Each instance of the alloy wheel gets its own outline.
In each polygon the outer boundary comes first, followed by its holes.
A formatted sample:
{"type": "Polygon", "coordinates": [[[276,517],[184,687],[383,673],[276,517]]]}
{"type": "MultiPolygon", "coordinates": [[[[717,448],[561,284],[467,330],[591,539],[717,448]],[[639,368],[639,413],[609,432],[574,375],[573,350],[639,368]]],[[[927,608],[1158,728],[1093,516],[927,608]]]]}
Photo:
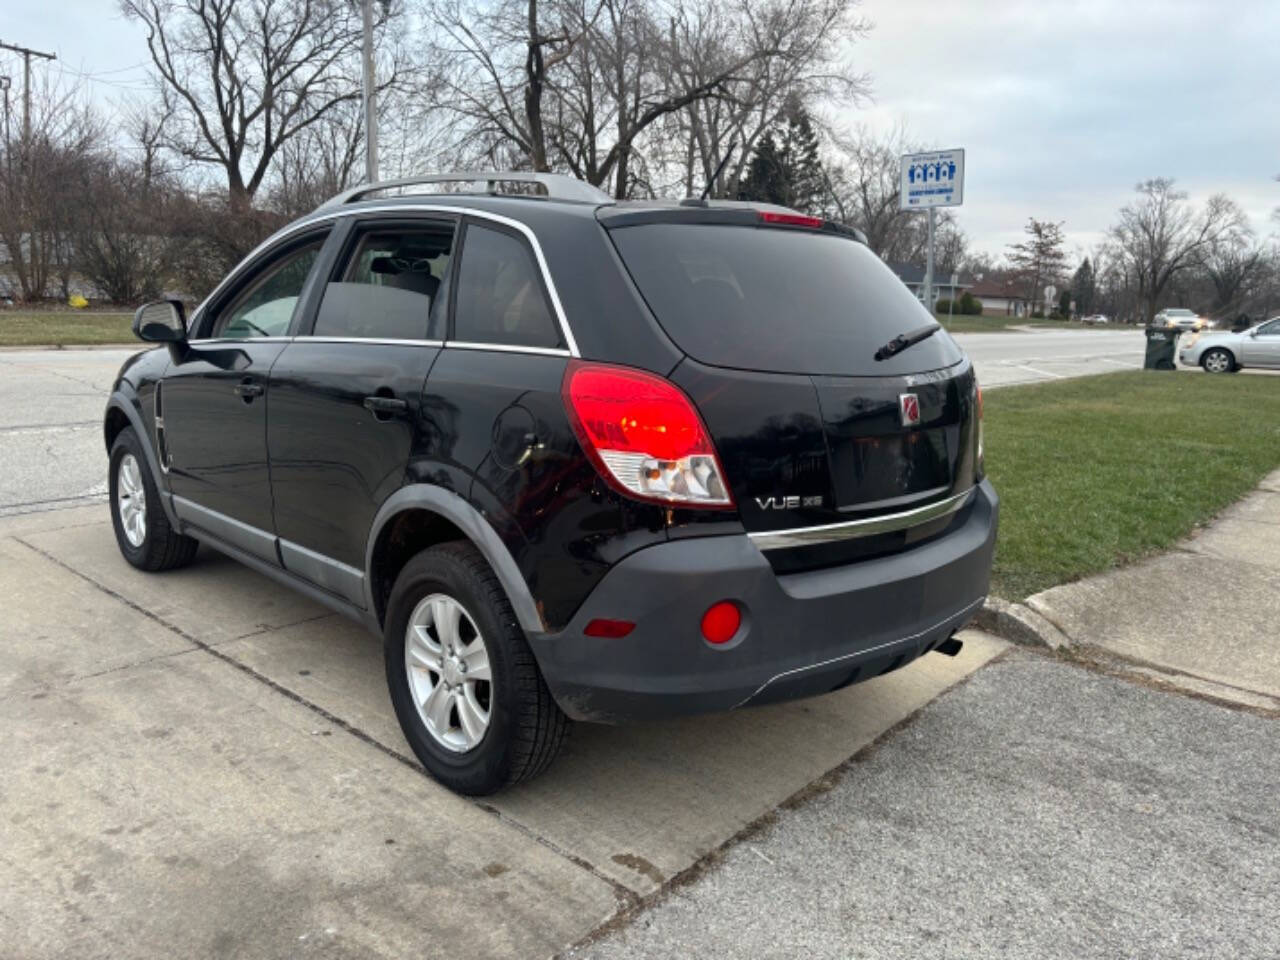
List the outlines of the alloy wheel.
{"type": "Polygon", "coordinates": [[[118,464],[116,494],[117,508],[124,534],[130,545],[136,548],[141,547],[146,538],[147,528],[146,493],[139,464],[133,453],[125,453],[118,464]]]}
{"type": "Polygon", "coordinates": [[[436,593],[427,596],[418,603],[410,616],[405,639],[405,664],[411,695],[421,720],[434,740],[451,752],[464,753],[480,745],[489,726],[492,706],[492,680],[488,651],[473,618],[460,603],[448,595],[436,593]]]}

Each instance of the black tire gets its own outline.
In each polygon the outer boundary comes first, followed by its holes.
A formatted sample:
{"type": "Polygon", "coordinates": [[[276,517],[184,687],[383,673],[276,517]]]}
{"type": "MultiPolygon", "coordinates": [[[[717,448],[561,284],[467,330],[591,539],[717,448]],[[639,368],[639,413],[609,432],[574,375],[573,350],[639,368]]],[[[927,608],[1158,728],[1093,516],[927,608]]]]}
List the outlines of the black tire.
{"type": "Polygon", "coordinates": [[[1204,353],[1201,358],[1201,365],[1206,372],[1213,373],[1234,373],[1238,368],[1234,357],[1230,351],[1223,348],[1212,348],[1204,353]],[[1209,369],[1210,357],[1219,356],[1225,358],[1226,362],[1226,368],[1215,371],[1209,369]]]}
{"type": "Polygon", "coordinates": [[[130,564],[139,569],[152,572],[175,569],[189,564],[197,553],[198,541],[180,533],[170,524],[161,502],[142,444],[132,427],[127,427],[114,438],[109,457],[109,502],[115,536],[121,553],[130,564]],[[124,529],[118,505],[120,465],[127,455],[131,455],[137,464],[145,501],[145,535],[139,545],[131,543],[124,529]]]}
{"type": "Polygon", "coordinates": [[[414,556],[401,571],[390,594],[384,632],[387,676],[392,703],[405,736],[415,754],[435,779],[460,794],[485,795],[535,776],[547,768],[566,742],[571,723],[553,700],[504,591],[485,559],[471,543],[462,541],[436,545],[414,556]],[[417,603],[430,594],[445,594],[463,606],[483,638],[492,676],[489,686],[489,725],[478,745],[464,752],[454,752],[438,742],[428,729],[413,699],[405,659],[406,632],[417,603]]]}

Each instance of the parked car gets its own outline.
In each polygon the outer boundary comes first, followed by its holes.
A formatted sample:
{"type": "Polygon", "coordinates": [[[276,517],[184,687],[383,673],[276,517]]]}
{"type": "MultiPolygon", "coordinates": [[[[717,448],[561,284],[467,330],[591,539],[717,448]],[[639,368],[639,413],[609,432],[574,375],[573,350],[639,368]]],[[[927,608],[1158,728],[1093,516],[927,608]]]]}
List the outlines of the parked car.
{"type": "Polygon", "coordinates": [[[1182,345],[1179,354],[1180,363],[1187,366],[1201,365],[1207,372],[1216,373],[1234,372],[1244,367],[1280,368],[1280,317],[1274,317],[1242,332],[1215,331],[1203,333],[1182,345]]]}
{"type": "Polygon", "coordinates": [[[1174,328],[1181,330],[1201,330],[1208,322],[1193,311],[1183,308],[1168,308],[1157,313],[1153,320],[1153,326],[1159,327],[1174,328]]]}
{"type": "Polygon", "coordinates": [[[1103,314],[1093,314],[1082,318],[1082,323],[1086,325],[1104,325],[1110,322],[1108,317],[1103,314]]]}
{"type": "Polygon", "coordinates": [[[581,182],[545,174],[479,174],[482,193],[402,194],[473,174],[428,177],[350,190],[275,234],[237,266],[188,320],[172,300],[140,307],[134,332],[161,347],[132,357],[121,369],[105,413],[111,511],[119,550],[134,567],[157,572],[190,563],[200,541],[352,618],[383,638],[390,696],[407,741],[429,772],[456,791],[481,795],[545,769],[575,720],[611,722],[723,710],[828,692],[896,669],[929,651],[957,652],[954,633],[976,613],[987,593],[999,502],[983,471],[982,398],[970,360],[853,230],[771,205],[723,202],[618,202],[581,182]],[[545,196],[500,196],[508,181],[545,196]]]}

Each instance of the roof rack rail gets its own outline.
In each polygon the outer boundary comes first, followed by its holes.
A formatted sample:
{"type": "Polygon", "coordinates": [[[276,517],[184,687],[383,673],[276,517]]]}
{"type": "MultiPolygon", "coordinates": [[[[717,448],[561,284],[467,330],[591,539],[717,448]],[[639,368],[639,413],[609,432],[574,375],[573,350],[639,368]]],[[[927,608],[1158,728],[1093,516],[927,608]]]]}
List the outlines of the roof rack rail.
{"type": "Polygon", "coordinates": [[[438,183],[473,183],[473,189],[454,192],[499,195],[497,185],[504,182],[526,182],[541,185],[549,198],[594,203],[611,202],[612,198],[600,189],[586,182],[564,175],[540,172],[518,171],[465,171],[448,173],[421,175],[407,178],[363,184],[339,193],[321,205],[318,209],[328,209],[356,201],[369,194],[383,190],[438,183]]]}

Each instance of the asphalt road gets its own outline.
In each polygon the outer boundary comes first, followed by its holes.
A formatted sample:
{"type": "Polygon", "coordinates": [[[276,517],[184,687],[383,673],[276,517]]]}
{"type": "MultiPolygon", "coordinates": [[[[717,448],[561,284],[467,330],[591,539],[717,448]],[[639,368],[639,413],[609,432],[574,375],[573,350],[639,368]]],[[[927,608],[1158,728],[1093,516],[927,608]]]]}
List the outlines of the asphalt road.
{"type": "Polygon", "coordinates": [[[1202,957],[1273,958],[1280,955],[1280,863],[1277,722],[1099,675],[1019,651],[988,667],[926,708],[915,721],[847,765],[828,791],[781,815],[771,827],[743,839],[701,877],[605,939],[569,955],[584,960],[657,960],[693,957],[805,958],[1202,957]]]}
{"type": "Polygon", "coordinates": [[[986,388],[1114,372],[1141,368],[1145,350],[1145,340],[1141,330],[1133,328],[1114,330],[1030,329],[1026,332],[967,334],[955,334],[955,338],[973,359],[981,383],[986,388]]]}
{"type": "MultiPolygon", "coordinates": [[[[105,456],[100,431],[103,404],[119,366],[135,349],[70,350],[0,350],[0,516],[44,510],[101,500],[105,495],[105,456]]],[[[957,339],[973,358],[982,384],[990,387],[1104,373],[1141,366],[1143,346],[1141,332],[1052,330],[1022,333],[957,335],[957,339]]]]}

